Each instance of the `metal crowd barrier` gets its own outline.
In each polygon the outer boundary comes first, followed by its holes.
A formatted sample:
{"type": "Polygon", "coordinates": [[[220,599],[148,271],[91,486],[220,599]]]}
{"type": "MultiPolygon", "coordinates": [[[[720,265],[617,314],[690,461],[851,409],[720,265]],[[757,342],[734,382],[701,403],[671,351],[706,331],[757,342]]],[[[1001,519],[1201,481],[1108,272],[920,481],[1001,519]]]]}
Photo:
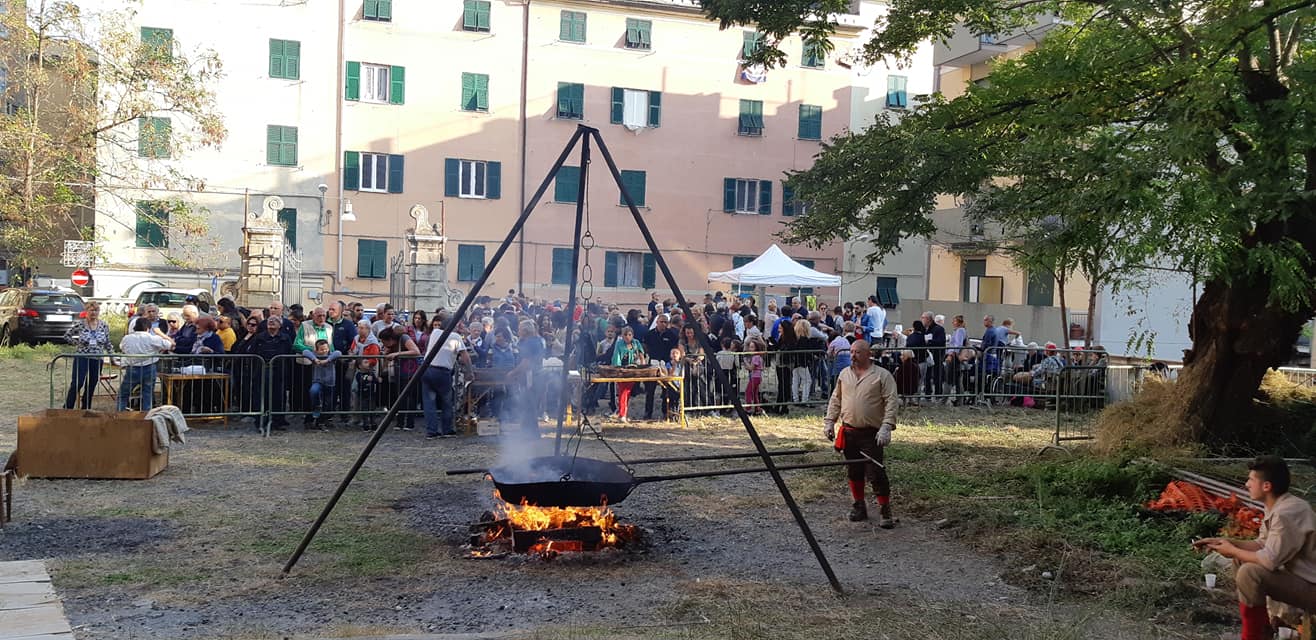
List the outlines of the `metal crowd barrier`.
{"type": "Polygon", "coordinates": [[[105,411],[126,410],[144,410],[165,404],[178,405],[189,419],[211,419],[258,418],[262,416],[265,375],[265,362],[257,356],[240,354],[83,355],[79,354],[59,354],[47,366],[50,377],[49,407],[80,408],[105,411]]]}
{"type": "MultiPolygon", "coordinates": [[[[313,414],[318,413],[324,422],[334,422],[339,426],[354,423],[361,425],[371,422],[371,417],[385,413],[413,375],[417,375],[421,356],[399,355],[393,357],[344,355],[326,364],[314,364],[299,355],[290,354],[277,356],[268,361],[264,401],[267,429],[286,427],[292,419],[298,426],[315,427],[313,414]],[[323,369],[318,375],[326,382],[318,384],[317,369],[323,369]]],[[[408,402],[400,412],[399,427],[414,428],[416,417],[422,414],[420,389],[417,385],[408,402]]]]}

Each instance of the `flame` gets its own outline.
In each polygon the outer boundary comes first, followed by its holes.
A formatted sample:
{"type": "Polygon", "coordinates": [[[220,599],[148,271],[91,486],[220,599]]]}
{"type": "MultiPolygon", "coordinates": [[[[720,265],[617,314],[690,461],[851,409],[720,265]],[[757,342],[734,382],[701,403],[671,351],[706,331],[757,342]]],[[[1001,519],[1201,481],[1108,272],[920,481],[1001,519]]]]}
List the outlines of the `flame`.
{"type": "Polygon", "coordinates": [[[495,490],[495,497],[499,498],[495,504],[494,511],[498,518],[507,520],[515,530],[536,531],[582,527],[598,527],[602,532],[602,545],[611,546],[618,544],[618,528],[615,515],[605,504],[597,507],[541,507],[529,504],[525,499],[519,504],[509,503],[501,499],[501,495],[495,490]]]}

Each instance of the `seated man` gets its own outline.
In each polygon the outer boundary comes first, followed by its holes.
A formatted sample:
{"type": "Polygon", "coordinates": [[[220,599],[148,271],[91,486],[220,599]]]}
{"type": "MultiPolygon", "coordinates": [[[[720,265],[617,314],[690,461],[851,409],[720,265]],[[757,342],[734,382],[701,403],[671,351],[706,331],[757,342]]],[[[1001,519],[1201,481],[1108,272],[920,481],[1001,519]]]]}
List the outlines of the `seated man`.
{"type": "Polygon", "coordinates": [[[1193,547],[1210,549],[1235,562],[1237,587],[1242,621],[1241,640],[1259,640],[1272,638],[1266,599],[1292,606],[1311,613],[1316,612],[1316,513],[1308,502],[1289,493],[1290,473],[1284,459],[1273,456],[1261,456],[1251,463],[1246,487],[1251,498],[1264,502],[1265,512],[1258,538],[1252,541],[1232,541],[1216,537],[1195,541],[1193,547]]]}
{"type": "Polygon", "coordinates": [[[1046,379],[1059,373],[1064,367],[1064,361],[1057,353],[1057,344],[1048,341],[1044,348],[1045,357],[1029,371],[1024,371],[1014,374],[1013,379],[1016,384],[1030,384],[1035,387],[1040,387],[1046,379]]]}

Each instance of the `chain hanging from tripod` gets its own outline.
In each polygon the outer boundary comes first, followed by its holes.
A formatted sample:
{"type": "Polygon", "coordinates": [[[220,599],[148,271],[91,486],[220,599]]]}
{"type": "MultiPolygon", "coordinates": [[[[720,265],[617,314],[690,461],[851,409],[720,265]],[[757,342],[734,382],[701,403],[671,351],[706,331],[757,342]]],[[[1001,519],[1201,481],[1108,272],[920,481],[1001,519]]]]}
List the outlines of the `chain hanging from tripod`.
{"type": "Polygon", "coordinates": [[[587,309],[594,292],[594,286],[592,280],[593,272],[590,260],[591,251],[597,244],[591,230],[588,162],[582,169],[585,182],[584,199],[584,230],[580,240],[580,245],[582,252],[582,261],[580,275],[580,283],[578,294],[581,299],[582,308],[587,309]]]}

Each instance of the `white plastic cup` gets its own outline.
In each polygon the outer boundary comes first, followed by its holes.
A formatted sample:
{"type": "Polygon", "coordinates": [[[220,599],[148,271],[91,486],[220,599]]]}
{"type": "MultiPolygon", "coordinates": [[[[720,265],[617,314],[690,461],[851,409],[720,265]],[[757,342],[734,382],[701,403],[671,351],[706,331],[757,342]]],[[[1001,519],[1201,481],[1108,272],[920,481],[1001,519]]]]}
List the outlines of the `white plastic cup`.
{"type": "Polygon", "coordinates": [[[1215,589],[1217,580],[1217,575],[1213,573],[1205,574],[1205,584],[1207,589],[1215,589]]]}

